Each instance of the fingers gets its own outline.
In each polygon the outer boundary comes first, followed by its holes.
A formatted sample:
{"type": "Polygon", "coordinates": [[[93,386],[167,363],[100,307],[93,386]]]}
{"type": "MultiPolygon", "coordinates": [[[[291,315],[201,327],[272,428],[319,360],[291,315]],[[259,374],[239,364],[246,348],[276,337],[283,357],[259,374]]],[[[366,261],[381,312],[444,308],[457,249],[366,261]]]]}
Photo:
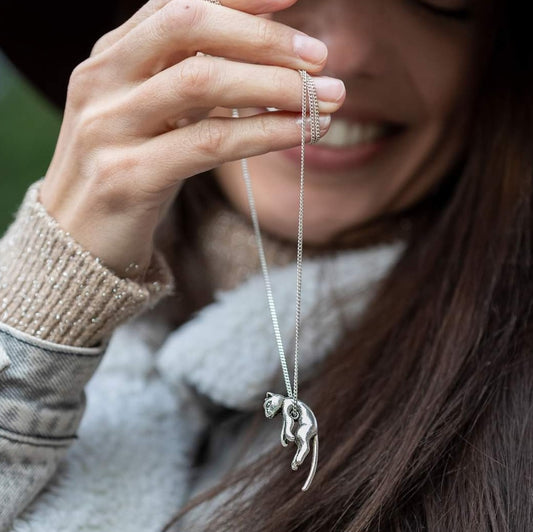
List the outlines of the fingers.
{"type": "Polygon", "coordinates": [[[316,73],[324,66],[327,56],[327,49],[324,44],[280,23],[199,0],[172,0],[136,27],[101,55],[118,68],[113,69],[126,81],[135,81],[145,79],[200,51],[210,55],[219,56],[246,62],[285,66],[294,69],[302,69],[316,73]]]}
{"type": "MultiPolygon", "coordinates": [[[[153,171],[153,176],[159,181],[151,184],[157,191],[173,187],[182,179],[209,170],[223,163],[297,146],[301,143],[300,115],[281,112],[271,112],[244,118],[210,118],[184,128],[175,130],[151,139],[142,145],[140,157],[153,171]]],[[[321,116],[321,134],[325,134],[329,126],[330,116],[321,116]]],[[[310,139],[309,130],[306,137],[310,139]]]]}
{"type": "MultiPolygon", "coordinates": [[[[92,56],[97,55],[117,42],[139,24],[168,4],[172,0],[151,0],[145,4],[126,21],[120,26],[102,36],[94,45],[90,55],[92,56]]],[[[224,0],[220,3],[226,7],[252,14],[263,14],[272,13],[286,8],[295,3],[296,0],[224,0]]],[[[205,1],[203,0],[192,0],[195,1],[205,1]]]]}
{"type": "Polygon", "coordinates": [[[91,56],[97,55],[117,42],[139,24],[159,10],[172,0],[151,0],[142,6],[133,16],[120,26],[102,36],[94,45],[91,52],[91,56]]]}
{"type": "Polygon", "coordinates": [[[294,4],[297,0],[220,0],[220,4],[226,7],[252,14],[260,14],[273,13],[285,9],[294,4]]]}
{"type": "MultiPolygon", "coordinates": [[[[126,35],[139,24],[154,14],[172,0],[150,0],[125,22],[120,26],[102,36],[95,44],[91,52],[91,56],[97,55],[117,42],[126,35]]],[[[287,8],[297,0],[224,0],[221,4],[234,9],[252,14],[263,14],[270,13],[287,8]]]]}
{"type": "MultiPolygon", "coordinates": [[[[131,114],[129,128],[139,134],[149,136],[163,132],[175,127],[183,119],[195,119],[215,107],[238,108],[261,108],[272,107],[298,113],[301,109],[301,76],[297,71],[282,67],[258,65],[230,61],[219,58],[200,56],[189,58],[149,79],[134,91],[132,101],[128,104],[137,111],[131,114]]],[[[342,81],[326,77],[313,78],[319,100],[319,109],[321,113],[328,114],[338,110],[345,98],[345,89],[342,81]]]]}

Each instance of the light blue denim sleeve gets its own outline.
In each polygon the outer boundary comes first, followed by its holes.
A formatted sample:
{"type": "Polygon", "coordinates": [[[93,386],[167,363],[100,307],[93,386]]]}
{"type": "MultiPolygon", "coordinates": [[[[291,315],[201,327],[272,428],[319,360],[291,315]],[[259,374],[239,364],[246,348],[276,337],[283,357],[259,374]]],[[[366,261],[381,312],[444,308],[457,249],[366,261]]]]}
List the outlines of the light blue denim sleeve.
{"type": "Polygon", "coordinates": [[[93,348],[80,348],[56,344],[33,337],[0,323],[0,532],[8,532],[13,521],[31,502],[53,476],[59,463],[69,447],[77,437],[76,433],[85,410],[86,400],[84,387],[94,373],[103,357],[105,346],[93,348]]]}

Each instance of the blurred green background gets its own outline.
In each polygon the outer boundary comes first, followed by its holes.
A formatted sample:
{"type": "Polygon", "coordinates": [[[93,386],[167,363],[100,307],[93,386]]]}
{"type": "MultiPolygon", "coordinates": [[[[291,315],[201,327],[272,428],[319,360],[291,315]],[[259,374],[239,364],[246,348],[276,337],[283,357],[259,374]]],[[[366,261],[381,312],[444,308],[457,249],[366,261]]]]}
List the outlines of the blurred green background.
{"type": "Polygon", "coordinates": [[[43,176],[50,162],[59,131],[61,114],[24,80],[0,51],[0,234],[3,234],[12,219],[28,185],[43,176]]]}

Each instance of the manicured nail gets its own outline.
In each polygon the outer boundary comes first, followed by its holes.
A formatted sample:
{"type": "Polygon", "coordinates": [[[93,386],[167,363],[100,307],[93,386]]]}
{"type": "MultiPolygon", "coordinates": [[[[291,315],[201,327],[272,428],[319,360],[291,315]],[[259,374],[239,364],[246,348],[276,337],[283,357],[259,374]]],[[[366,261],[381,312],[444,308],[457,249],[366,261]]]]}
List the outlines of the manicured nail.
{"type": "Polygon", "coordinates": [[[325,115],[320,115],[319,119],[321,130],[321,132],[325,132],[329,127],[331,123],[331,116],[332,115],[329,114],[325,115]]]}
{"type": "Polygon", "coordinates": [[[315,86],[318,99],[324,102],[328,102],[335,103],[340,101],[345,95],[346,91],[344,83],[339,79],[328,77],[313,77],[313,81],[315,86]]]}
{"type": "MultiPolygon", "coordinates": [[[[319,121],[321,133],[324,133],[329,127],[331,123],[331,114],[319,114],[319,121]]],[[[311,120],[308,116],[306,119],[306,129],[309,133],[311,130],[311,120]]],[[[302,119],[300,116],[297,120],[297,123],[300,127],[302,123],[302,119]]]]}
{"type": "Polygon", "coordinates": [[[321,41],[303,34],[296,34],[293,39],[293,46],[294,50],[303,60],[311,63],[322,64],[326,59],[328,52],[326,45],[321,41]]]}

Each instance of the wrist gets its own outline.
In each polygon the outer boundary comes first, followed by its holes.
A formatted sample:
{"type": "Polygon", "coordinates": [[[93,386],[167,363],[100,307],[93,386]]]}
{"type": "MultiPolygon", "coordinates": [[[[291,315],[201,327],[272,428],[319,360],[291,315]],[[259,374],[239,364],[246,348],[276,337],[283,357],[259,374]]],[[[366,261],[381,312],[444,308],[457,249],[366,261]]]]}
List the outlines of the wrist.
{"type": "Polygon", "coordinates": [[[60,228],[56,220],[50,216],[38,201],[38,182],[30,188],[14,222],[0,243],[0,298],[2,302],[0,320],[8,325],[34,336],[54,342],[77,346],[92,346],[110,335],[116,326],[153,305],[172,290],[173,280],[168,266],[160,252],[154,251],[149,267],[143,272],[143,281],[120,277],[60,228]]]}

